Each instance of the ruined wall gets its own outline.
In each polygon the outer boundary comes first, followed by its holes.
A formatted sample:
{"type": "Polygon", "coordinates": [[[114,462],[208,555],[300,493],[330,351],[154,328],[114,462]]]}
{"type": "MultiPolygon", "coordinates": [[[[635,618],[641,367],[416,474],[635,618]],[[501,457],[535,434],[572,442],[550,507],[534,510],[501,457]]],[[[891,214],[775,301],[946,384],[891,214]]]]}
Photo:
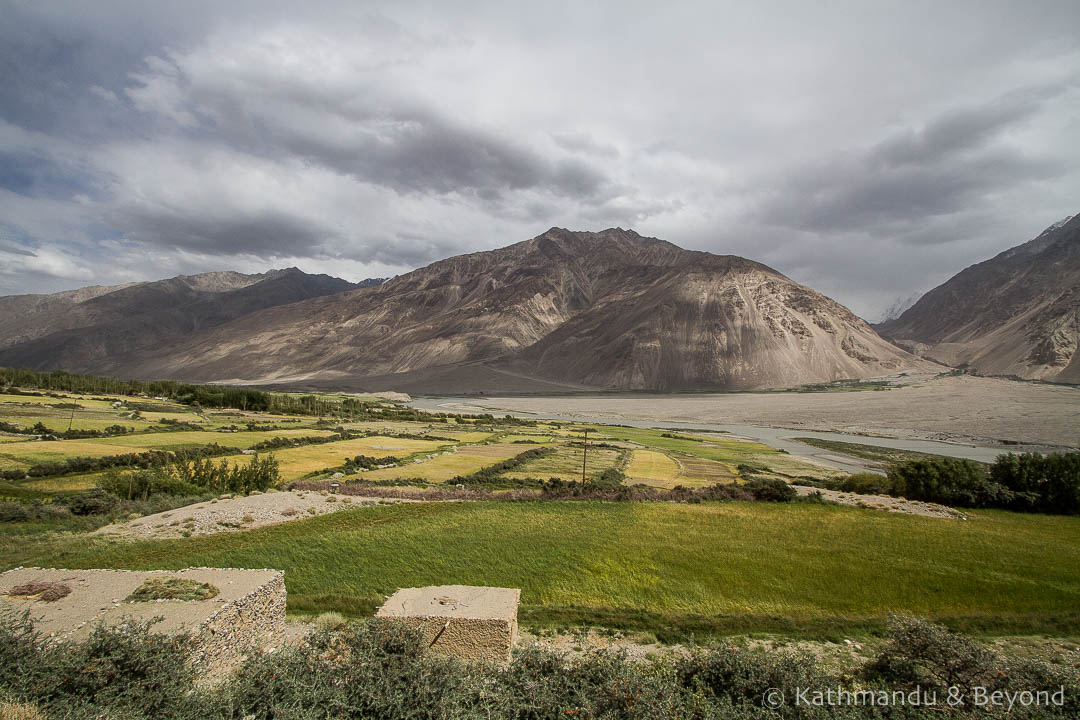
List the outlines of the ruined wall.
{"type": "Polygon", "coordinates": [[[217,674],[226,672],[243,661],[250,652],[279,647],[284,640],[286,605],[286,591],[282,572],[277,577],[244,596],[225,605],[204,621],[194,639],[191,660],[192,664],[200,673],[217,674]]]}

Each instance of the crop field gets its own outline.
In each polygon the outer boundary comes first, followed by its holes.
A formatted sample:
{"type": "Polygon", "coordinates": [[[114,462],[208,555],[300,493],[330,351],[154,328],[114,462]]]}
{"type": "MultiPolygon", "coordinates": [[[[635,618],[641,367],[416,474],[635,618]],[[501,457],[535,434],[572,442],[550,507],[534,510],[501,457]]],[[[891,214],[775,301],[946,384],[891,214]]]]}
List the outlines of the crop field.
{"type": "Polygon", "coordinates": [[[224,446],[246,449],[256,444],[277,437],[324,437],[334,434],[328,430],[291,428],[262,432],[176,431],[113,437],[93,440],[101,445],[121,448],[114,452],[135,452],[156,449],[167,449],[172,450],[202,446],[215,443],[224,446]]]}
{"type": "Polygon", "coordinates": [[[641,483],[656,487],[673,487],[677,484],[681,471],[679,464],[668,455],[658,451],[641,449],[632,451],[631,460],[625,471],[628,483],[641,483]]]}
{"type": "MultiPolygon", "coordinates": [[[[421,452],[433,453],[450,445],[444,441],[424,441],[390,437],[370,436],[357,439],[269,451],[279,461],[281,478],[285,481],[295,480],[310,472],[343,464],[347,458],[362,455],[379,458],[392,456],[402,458],[421,452]]],[[[246,456],[229,456],[230,461],[247,462],[246,456]]]]}
{"type": "Polygon", "coordinates": [[[348,481],[356,480],[385,482],[400,479],[404,480],[416,478],[433,483],[446,482],[456,477],[471,474],[488,466],[511,458],[525,451],[538,446],[525,444],[496,444],[466,446],[460,447],[456,452],[400,467],[371,470],[344,479],[348,481]]]}
{"type": "Polygon", "coordinates": [[[336,610],[364,614],[399,587],[457,583],[522,588],[523,621],[541,624],[561,621],[610,623],[618,627],[672,628],[704,633],[763,629],[828,632],[840,628],[882,626],[890,612],[917,613],[974,631],[1042,631],[1077,623],[1080,602],[1080,522],[1078,518],[982,512],[965,523],[832,506],[743,503],[672,504],[654,503],[476,502],[366,507],[243,533],[167,541],[121,542],[98,539],[56,539],[42,543],[3,541],[0,550],[3,565],[130,568],[271,567],[285,569],[291,611],[336,610]]]}
{"type": "MultiPolygon", "coordinates": [[[[560,445],[553,454],[531,460],[510,472],[505,473],[504,477],[515,479],[531,478],[544,479],[558,477],[564,480],[580,480],[582,476],[583,460],[586,464],[585,473],[587,478],[594,479],[605,470],[617,466],[622,455],[620,451],[606,448],[590,447],[586,459],[583,447],[560,445]]],[[[529,445],[514,445],[526,450],[529,445]]]]}

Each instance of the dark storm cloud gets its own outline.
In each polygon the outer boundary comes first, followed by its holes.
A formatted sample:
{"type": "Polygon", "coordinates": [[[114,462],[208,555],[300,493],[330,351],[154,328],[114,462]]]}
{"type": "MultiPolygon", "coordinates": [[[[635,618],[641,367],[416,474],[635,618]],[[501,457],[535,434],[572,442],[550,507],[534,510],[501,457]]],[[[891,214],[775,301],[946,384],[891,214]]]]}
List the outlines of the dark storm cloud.
{"type": "MultiPolygon", "coordinates": [[[[864,152],[831,159],[793,170],[762,205],[757,218],[764,222],[820,232],[880,231],[898,225],[925,221],[928,217],[953,213],[968,208],[987,195],[1027,182],[1062,176],[1071,169],[1063,160],[1030,154],[998,141],[1007,133],[1039,111],[1046,100],[1065,92],[1067,88],[1017,93],[985,105],[946,113],[918,129],[904,129],[864,152]]],[[[938,242],[956,238],[927,238],[924,234],[919,242],[938,242]]]]}

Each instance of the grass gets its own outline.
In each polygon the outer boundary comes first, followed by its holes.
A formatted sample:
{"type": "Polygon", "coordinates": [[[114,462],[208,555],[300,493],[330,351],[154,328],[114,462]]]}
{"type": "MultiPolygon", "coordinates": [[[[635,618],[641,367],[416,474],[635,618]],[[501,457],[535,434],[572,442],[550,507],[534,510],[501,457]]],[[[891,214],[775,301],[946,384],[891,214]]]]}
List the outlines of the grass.
{"type": "MultiPolygon", "coordinates": [[[[425,441],[379,436],[371,436],[362,438],[293,448],[279,449],[272,451],[280,466],[280,472],[283,482],[297,479],[311,472],[343,464],[346,458],[363,455],[380,458],[389,456],[404,457],[420,452],[435,452],[447,446],[445,441],[425,441]]],[[[247,456],[231,456],[229,461],[244,461],[247,456]]]]}
{"type": "Polygon", "coordinates": [[[510,458],[535,446],[523,444],[492,444],[484,445],[459,447],[458,451],[449,455],[441,455],[435,458],[398,467],[367,471],[358,475],[347,477],[346,480],[356,480],[380,482],[418,478],[431,483],[440,483],[449,481],[456,477],[470,474],[490,465],[510,458]]]}
{"type": "Polygon", "coordinates": [[[275,568],[285,570],[290,611],[366,614],[398,587],[450,584],[487,585],[522,588],[523,621],[535,625],[587,623],[664,632],[740,632],[762,630],[825,634],[842,629],[880,627],[891,612],[923,615],[972,632],[1077,632],[1080,622],[1080,519],[984,511],[965,523],[831,506],[731,503],[690,505],[639,503],[479,502],[359,507],[340,513],[239,533],[179,540],[134,542],[82,537],[27,538],[1,546],[3,567],[29,566],[181,569],[189,566],[275,568]]]}
{"type": "Polygon", "coordinates": [[[83,491],[92,489],[98,486],[98,480],[104,475],[105,471],[35,479],[18,482],[19,486],[43,493],[63,493],[83,491]]]}
{"type": "Polygon", "coordinates": [[[208,583],[202,583],[190,579],[175,577],[152,577],[147,579],[124,600],[131,602],[152,602],[158,600],[170,600],[187,601],[206,600],[217,596],[220,592],[218,588],[208,583]]]}
{"type": "MultiPolygon", "coordinates": [[[[547,479],[553,477],[557,477],[567,480],[581,480],[584,459],[587,464],[585,469],[587,477],[595,479],[602,472],[617,465],[622,453],[613,449],[594,447],[588,449],[587,458],[583,458],[583,448],[560,445],[553,454],[531,460],[512,471],[504,474],[503,477],[514,479],[527,478],[547,479]]],[[[528,445],[514,445],[522,450],[529,449],[528,445]]]]}
{"type": "Polygon", "coordinates": [[[679,464],[665,453],[651,450],[633,450],[631,461],[626,470],[627,484],[641,483],[655,487],[671,488],[677,484],[681,471],[679,464]]]}
{"type": "Polygon", "coordinates": [[[331,430],[301,429],[290,428],[263,432],[253,432],[177,431],[138,435],[118,436],[96,440],[99,444],[116,446],[124,449],[117,452],[139,452],[151,449],[166,449],[171,450],[200,447],[214,443],[221,445],[246,449],[261,442],[277,437],[298,437],[319,436],[323,437],[333,434],[331,430]]]}
{"type": "Polygon", "coordinates": [[[910,460],[933,459],[945,457],[940,455],[879,446],[803,437],[798,437],[794,440],[816,447],[884,464],[888,464],[910,460]]]}

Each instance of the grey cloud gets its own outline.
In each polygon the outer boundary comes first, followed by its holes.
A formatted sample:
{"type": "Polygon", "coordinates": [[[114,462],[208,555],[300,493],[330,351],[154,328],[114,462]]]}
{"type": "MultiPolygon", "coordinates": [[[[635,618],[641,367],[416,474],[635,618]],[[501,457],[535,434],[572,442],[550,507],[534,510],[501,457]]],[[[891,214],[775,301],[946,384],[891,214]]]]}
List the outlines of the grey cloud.
{"type": "Polygon", "coordinates": [[[231,255],[248,253],[265,256],[292,256],[309,253],[321,246],[331,234],[327,229],[287,213],[266,211],[247,217],[240,211],[222,213],[215,217],[205,217],[193,212],[171,212],[134,207],[123,207],[111,210],[106,219],[111,225],[125,228],[125,239],[160,247],[182,249],[212,255],[231,255]]]}
{"type": "Polygon", "coordinates": [[[928,123],[924,129],[901,131],[863,153],[827,160],[797,169],[778,183],[756,214],[757,221],[819,232],[894,230],[899,226],[926,221],[928,217],[958,212],[968,208],[988,194],[1024,183],[1064,175],[1070,168],[1056,157],[1032,156],[1019,149],[995,142],[1005,133],[1037,112],[1045,99],[1066,90],[1060,87],[1055,94],[1044,90],[1015,94],[985,105],[948,113],[928,123]]]}
{"type": "Polygon", "coordinates": [[[603,158],[616,158],[620,156],[618,148],[613,145],[597,141],[591,134],[578,132],[574,133],[551,133],[552,139],[559,147],[570,152],[587,154],[603,158]]]}
{"type": "Polygon", "coordinates": [[[145,69],[131,75],[134,85],[125,90],[139,109],[168,116],[184,128],[194,127],[202,117],[213,121],[205,130],[219,133],[236,146],[271,158],[290,153],[370,183],[409,193],[474,193],[477,197],[497,204],[506,194],[525,189],[538,189],[588,203],[611,188],[604,172],[578,157],[552,161],[527,145],[485,130],[463,125],[416,100],[383,91],[359,77],[354,87],[319,87],[317,78],[248,73],[237,87],[219,85],[216,71],[206,68],[212,59],[174,56],[170,59],[147,57],[145,69]],[[194,67],[200,76],[184,76],[194,67]],[[257,102],[245,103],[246,96],[258,98],[257,102]]]}

